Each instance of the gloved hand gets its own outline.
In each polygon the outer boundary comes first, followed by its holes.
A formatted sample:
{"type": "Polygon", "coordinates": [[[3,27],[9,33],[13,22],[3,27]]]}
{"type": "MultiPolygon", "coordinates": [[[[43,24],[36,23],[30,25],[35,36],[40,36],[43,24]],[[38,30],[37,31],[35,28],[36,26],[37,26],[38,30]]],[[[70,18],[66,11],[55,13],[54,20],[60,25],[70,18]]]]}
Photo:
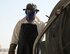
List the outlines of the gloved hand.
{"type": "Polygon", "coordinates": [[[15,54],[15,51],[9,51],[8,54],[15,54]]]}
{"type": "Polygon", "coordinates": [[[15,54],[15,49],[17,44],[10,44],[10,48],[9,49],[8,54],[15,54]]]}

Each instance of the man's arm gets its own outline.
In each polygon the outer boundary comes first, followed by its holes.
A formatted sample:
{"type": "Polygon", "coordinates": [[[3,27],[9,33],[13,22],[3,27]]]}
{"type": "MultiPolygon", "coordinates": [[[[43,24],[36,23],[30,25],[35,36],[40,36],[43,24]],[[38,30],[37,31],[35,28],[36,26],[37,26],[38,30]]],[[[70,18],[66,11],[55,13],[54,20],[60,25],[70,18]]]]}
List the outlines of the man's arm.
{"type": "Polygon", "coordinates": [[[18,22],[15,27],[14,30],[12,38],[9,49],[8,54],[15,54],[15,50],[18,42],[18,38],[20,30],[20,25],[21,27],[20,22],[18,22]]]}

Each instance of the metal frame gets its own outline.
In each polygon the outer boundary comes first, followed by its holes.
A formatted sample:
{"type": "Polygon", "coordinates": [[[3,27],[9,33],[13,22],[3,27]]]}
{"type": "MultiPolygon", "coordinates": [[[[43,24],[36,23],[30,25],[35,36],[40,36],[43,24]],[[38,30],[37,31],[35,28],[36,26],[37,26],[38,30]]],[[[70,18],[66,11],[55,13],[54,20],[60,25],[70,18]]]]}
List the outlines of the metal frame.
{"type": "MultiPolygon", "coordinates": [[[[41,33],[40,36],[39,34],[35,41],[33,47],[33,54],[35,54],[35,49],[37,44],[43,35],[47,30],[54,21],[55,21],[57,17],[58,16],[54,14],[51,18],[50,16],[50,18],[47,23],[47,24],[44,29],[41,33]]],[[[70,0],[67,0],[62,6],[61,4],[61,8],[63,5],[64,9],[69,3],[70,5],[70,0]]],[[[60,15],[60,14],[59,13],[59,15],[60,15]]]]}

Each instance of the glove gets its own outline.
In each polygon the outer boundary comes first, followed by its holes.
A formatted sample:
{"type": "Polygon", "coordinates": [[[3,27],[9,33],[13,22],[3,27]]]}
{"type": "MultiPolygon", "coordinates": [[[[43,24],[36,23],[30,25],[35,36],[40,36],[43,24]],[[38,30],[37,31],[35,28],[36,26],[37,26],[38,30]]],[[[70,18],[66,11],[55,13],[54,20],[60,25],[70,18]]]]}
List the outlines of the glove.
{"type": "Polygon", "coordinates": [[[8,54],[15,54],[15,49],[17,44],[10,44],[10,48],[9,49],[8,54]]]}
{"type": "Polygon", "coordinates": [[[9,51],[8,54],[15,54],[15,51],[9,51]]]}

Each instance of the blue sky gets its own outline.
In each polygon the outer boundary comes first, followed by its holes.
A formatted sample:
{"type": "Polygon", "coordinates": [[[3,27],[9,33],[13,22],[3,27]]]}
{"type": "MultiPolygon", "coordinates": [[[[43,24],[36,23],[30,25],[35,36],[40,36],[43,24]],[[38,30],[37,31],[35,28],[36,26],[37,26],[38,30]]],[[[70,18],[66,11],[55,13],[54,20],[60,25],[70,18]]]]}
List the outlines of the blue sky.
{"type": "Polygon", "coordinates": [[[2,48],[8,48],[12,37],[13,31],[14,28],[17,22],[25,16],[25,12],[21,9],[25,8],[28,3],[32,3],[36,4],[39,10],[40,10],[38,14],[37,15],[41,21],[42,20],[44,22],[45,22],[49,19],[44,15],[48,15],[49,16],[52,10],[59,0],[0,0],[0,43],[2,46],[2,48]]]}

